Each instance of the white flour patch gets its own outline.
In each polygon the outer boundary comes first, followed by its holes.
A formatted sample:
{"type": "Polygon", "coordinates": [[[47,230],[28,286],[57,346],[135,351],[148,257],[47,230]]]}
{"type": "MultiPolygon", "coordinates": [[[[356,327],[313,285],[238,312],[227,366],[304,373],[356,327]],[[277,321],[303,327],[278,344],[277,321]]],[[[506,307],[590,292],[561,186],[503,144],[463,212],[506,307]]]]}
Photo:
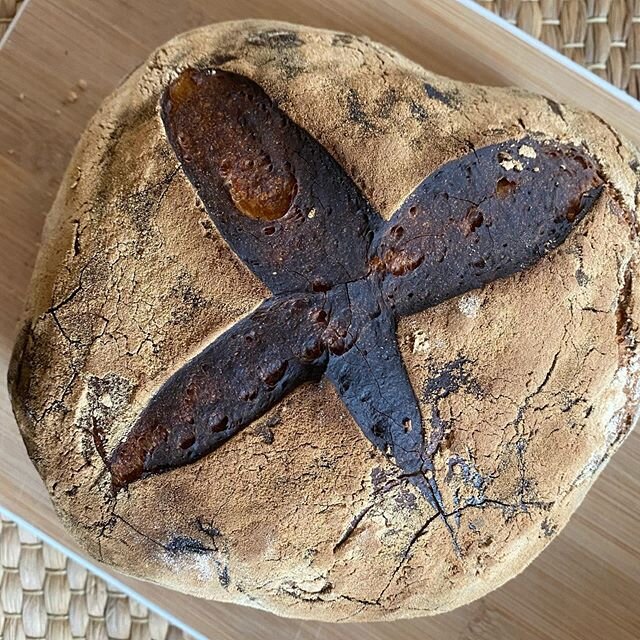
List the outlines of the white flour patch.
{"type": "Polygon", "coordinates": [[[525,144],[519,148],[518,152],[520,156],[532,159],[538,158],[537,157],[536,151],[530,146],[525,144]]]}
{"type": "Polygon", "coordinates": [[[458,307],[461,313],[466,317],[472,319],[477,317],[483,301],[475,294],[465,294],[458,300],[458,307]]]}
{"type": "Polygon", "coordinates": [[[174,574],[179,574],[187,572],[195,572],[203,582],[209,582],[218,578],[218,573],[214,558],[211,553],[198,553],[190,554],[165,552],[161,554],[166,566],[169,567],[174,574]]]}
{"type": "Polygon", "coordinates": [[[198,554],[194,559],[193,563],[197,572],[204,582],[209,582],[218,578],[218,572],[212,557],[207,554],[198,554]]]}
{"type": "Polygon", "coordinates": [[[103,393],[99,398],[100,403],[107,407],[112,408],[113,406],[113,401],[110,394],[108,393],[103,393]]]}
{"type": "Polygon", "coordinates": [[[414,333],[413,352],[414,354],[419,353],[426,353],[430,350],[431,346],[426,333],[421,330],[419,330],[414,333]]]}
{"type": "Polygon", "coordinates": [[[573,486],[576,487],[583,483],[584,481],[592,478],[599,469],[604,461],[605,457],[604,453],[598,452],[593,454],[585,467],[581,471],[573,483],[573,486]]]}
{"type": "Polygon", "coordinates": [[[517,159],[513,159],[509,154],[505,154],[505,157],[499,160],[499,164],[507,171],[514,170],[519,172],[523,170],[524,167],[521,161],[517,159]]]}

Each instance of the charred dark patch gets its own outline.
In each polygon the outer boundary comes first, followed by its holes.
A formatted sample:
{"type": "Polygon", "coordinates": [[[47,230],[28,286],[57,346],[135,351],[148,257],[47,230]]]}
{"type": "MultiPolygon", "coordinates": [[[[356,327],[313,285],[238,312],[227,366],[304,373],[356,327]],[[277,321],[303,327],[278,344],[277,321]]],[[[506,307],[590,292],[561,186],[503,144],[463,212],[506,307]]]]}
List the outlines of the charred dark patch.
{"type": "Polygon", "coordinates": [[[269,445],[273,444],[275,438],[273,429],[281,422],[281,417],[278,415],[273,415],[266,419],[259,422],[256,426],[254,432],[264,443],[269,445]]]}
{"type": "Polygon", "coordinates": [[[395,89],[391,88],[385,90],[383,94],[379,98],[377,102],[377,113],[380,118],[387,119],[391,114],[394,108],[400,101],[400,97],[395,89]]]}
{"type": "Polygon", "coordinates": [[[630,347],[629,341],[633,326],[631,303],[631,297],[633,285],[633,272],[630,265],[625,271],[623,278],[623,283],[618,298],[618,303],[616,311],[616,331],[620,344],[624,347],[630,347]]]}
{"type": "MultiPolygon", "coordinates": [[[[365,436],[398,466],[440,514],[443,502],[435,481],[427,477],[432,457],[451,428],[439,416],[438,401],[460,391],[480,396],[483,391],[472,375],[471,363],[462,356],[431,371],[422,391],[425,400],[433,405],[428,443],[424,441],[423,420],[396,342],[397,318],[434,306],[447,299],[527,268],[562,242],[592,204],[603,185],[596,164],[583,150],[554,142],[541,142],[528,137],[482,148],[444,165],[420,184],[388,222],[384,222],[329,153],[282,112],[257,84],[242,76],[224,71],[187,69],[165,90],[160,109],[169,142],[216,228],[244,263],[271,289],[273,296],[221,335],[163,383],[107,460],[115,489],[145,477],[193,462],[216,449],[272,408],[295,387],[327,375],[365,436]]],[[[212,548],[182,535],[169,542],[169,551],[202,553],[216,550],[217,534],[198,529],[212,540],[212,548]]],[[[349,119],[366,129],[372,128],[356,90],[347,92],[349,119]]],[[[261,33],[257,43],[275,41],[290,47],[294,33],[261,33]]],[[[185,305],[199,307],[201,294],[186,285],[179,293],[185,305]]],[[[256,432],[267,444],[274,440],[269,420],[257,425],[256,432]]],[[[451,105],[456,98],[427,85],[428,96],[451,105]]],[[[399,96],[389,91],[379,105],[383,114],[393,107],[399,96]]],[[[376,487],[384,481],[384,472],[375,469],[371,479],[376,487]]],[[[221,583],[228,581],[223,565],[218,565],[221,583]]],[[[405,496],[401,506],[411,508],[410,499],[405,496]]]]}
{"type": "Polygon", "coordinates": [[[636,202],[640,202],[640,162],[634,159],[629,165],[632,171],[636,174],[637,178],[634,194],[636,199],[636,202]]]}
{"type": "Polygon", "coordinates": [[[226,589],[229,585],[231,581],[230,578],[227,565],[219,566],[218,572],[218,576],[219,582],[222,587],[226,589]]]}
{"type": "Polygon", "coordinates": [[[365,130],[369,132],[373,131],[375,127],[366,114],[358,92],[353,87],[348,89],[346,99],[348,120],[357,124],[365,130]]]}
{"type": "Polygon", "coordinates": [[[409,109],[412,117],[419,122],[425,122],[428,118],[428,112],[424,106],[412,100],[409,104],[409,109]]]}
{"type": "Polygon", "coordinates": [[[415,495],[406,490],[402,490],[396,495],[395,500],[398,507],[403,510],[411,510],[417,508],[417,503],[415,495]]]}
{"type": "Polygon", "coordinates": [[[305,43],[296,32],[288,30],[273,29],[254,33],[247,37],[246,42],[251,45],[266,47],[272,47],[277,49],[296,48],[301,46],[305,43]]]}
{"type": "MultiPolygon", "coordinates": [[[[447,461],[447,472],[445,478],[446,482],[453,488],[453,505],[456,512],[456,520],[459,527],[460,521],[459,510],[468,506],[482,506],[487,498],[486,493],[489,482],[478,470],[474,462],[459,455],[452,455],[447,461]]],[[[479,545],[488,546],[491,542],[491,538],[485,538],[479,545]]]]}
{"type": "Polygon", "coordinates": [[[481,399],[483,394],[481,386],[473,376],[472,369],[472,362],[464,356],[459,356],[458,358],[439,367],[435,366],[430,368],[429,376],[423,387],[423,399],[428,402],[435,402],[461,390],[481,399]]]}
{"type": "Polygon", "coordinates": [[[322,304],[322,299],[314,296],[292,296],[269,300],[248,317],[236,324],[167,381],[143,411],[128,437],[115,450],[112,456],[111,469],[114,485],[122,486],[150,472],[157,472],[194,461],[218,447],[274,404],[289,391],[304,381],[318,379],[326,365],[326,354],[323,350],[315,360],[303,360],[304,348],[310,336],[319,335],[321,330],[312,325],[309,318],[322,304]]]}
{"type": "Polygon", "coordinates": [[[401,315],[412,313],[531,266],[565,239],[573,227],[590,209],[602,190],[603,183],[598,166],[582,149],[553,142],[545,143],[526,137],[519,141],[511,141],[474,150],[467,155],[443,166],[423,182],[403,204],[376,240],[376,254],[382,256],[410,256],[420,262],[411,269],[390,268],[383,280],[383,294],[401,315]],[[404,228],[403,237],[397,237],[396,228],[404,228]],[[430,202],[427,216],[423,205],[430,202]]]}
{"type": "Polygon", "coordinates": [[[202,227],[202,231],[205,238],[210,238],[214,237],[215,233],[215,227],[209,218],[199,221],[202,227]]]}
{"type": "Polygon", "coordinates": [[[587,286],[590,280],[588,276],[580,266],[575,272],[575,277],[577,282],[579,286],[583,287],[587,286]]]}
{"type": "Polygon", "coordinates": [[[281,71],[283,77],[287,80],[293,80],[305,71],[305,66],[299,62],[298,56],[292,55],[283,55],[278,62],[280,71],[281,71]]]}
{"type": "Polygon", "coordinates": [[[245,263],[274,293],[309,290],[313,281],[321,280],[329,285],[364,276],[369,244],[367,233],[375,219],[375,213],[341,168],[320,145],[281,111],[257,84],[242,76],[228,72],[186,70],[165,92],[162,103],[162,116],[171,143],[187,175],[194,185],[212,220],[224,238],[245,263]]]}
{"type": "Polygon", "coordinates": [[[552,98],[545,97],[545,100],[549,108],[555,115],[559,117],[564,121],[564,114],[561,105],[557,102],[551,99],[552,98]]]}
{"type": "Polygon", "coordinates": [[[333,35],[331,43],[332,46],[343,46],[351,44],[355,40],[355,36],[345,33],[338,33],[333,35]]]}
{"type": "Polygon", "coordinates": [[[202,291],[194,287],[189,275],[185,272],[180,275],[176,284],[171,290],[170,294],[172,311],[171,316],[171,322],[177,325],[185,324],[194,320],[199,314],[203,310],[209,306],[209,301],[204,298],[202,291]]]}
{"type": "Polygon", "coordinates": [[[434,455],[441,447],[449,443],[453,429],[452,423],[441,418],[439,402],[452,394],[462,391],[481,399],[483,394],[481,386],[475,379],[471,370],[472,364],[467,358],[461,356],[441,366],[430,366],[429,375],[423,386],[423,400],[431,405],[431,430],[426,449],[430,456],[434,455]]]}
{"type": "Polygon", "coordinates": [[[116,199],[114,203],[120,211],[124,211],[139,234],[147,234],[151,232],[152,228],[152,221],[154,216],[158,210],[160,204],[165,197],[176,174],[175,169],[164,178],[158,182],[147,186],[139,191],[127,195],[120,199],[116,199]]]}
{"type": "Polygon", "coordinates": [[[238,56],[234,54],[224,53],[216,53],[207,58],[207,66],[212,67],[218,67],[238,59],[238,56]]]}
{"type": "Polygon", "coordinates": [[[447,461],[447,469],[446,480],[451,480],[456,470],[460,475],[462,481],[473,488],[483,492],[487,482],[471,462],[459,456],[454,455],[447,461]]]}
{"type": "Polygon", "coordinates": [[[195,525],[198,531],[202,533],[208,537],[211,541],[212,548],[217,551],[217,539],[221,536],[221,532],[218,528],[214,526],[212,522],[207,522],[202,518],[197,518],[195,521],[195,525]]]}
{"type": "Polygon", "coordinates": [[[541,529],[546,537],[552,537],[556,533],[558,529],[557,525],[553,523],[546,517],[541,524],[541,529]]]}
{"type": "Polygon", "coordinates": [[[383,469],[379,467],[374,467],[371,472],[371,478],[374,488],[382,486],[388,480],[388,475],[383,469]]]}
{"type": "Polygon", "coordinates": [[[200,555],[203,554],[212,553],[214,550],[206,546],[200,541],[196,539],[184,536],[175,536],[165,546],[166,550],[173,554],[187,553],[200,555]]]}
{"type": "Polygon", "coordinates": [[[168,544],[164,545],[167,552],[176,555],[186,554],[199,556],[206,555],[210,558],[217,575],[220,585],[226,589],[231,582],[226,561],[222,561],[227,553],[220,550],[218,542],[221,535],[218,529],[211,524],[205,524],[203,520],[199,518],[195,522],[196,530],[210,539],[210,546],[205,544],[200,540],[188,536],[176,535],[170,540],[168,544]]]}
{"type": "Polygon", "coordinates": [[[426,95],[431,99],[439,102],[452,109],[458,109],[460,106],[459,96],[458,92],[454,90],[448,91],[441,91],[429,83],[425,83],[424,88],[426,95]]]}

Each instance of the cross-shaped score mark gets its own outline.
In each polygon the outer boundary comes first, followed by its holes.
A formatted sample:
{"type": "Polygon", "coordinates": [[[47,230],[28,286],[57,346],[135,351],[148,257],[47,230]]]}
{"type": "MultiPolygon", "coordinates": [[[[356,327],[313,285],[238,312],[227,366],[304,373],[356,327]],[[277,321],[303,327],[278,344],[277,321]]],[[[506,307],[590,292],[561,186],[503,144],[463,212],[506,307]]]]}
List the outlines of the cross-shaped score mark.
{"type": "Polygon", "coordinates": [[[148,475],[174,469],[207,455],[267,411],[298,385],[328,376],[365,436],[408,476],[437,510],[442,502],[431,473],[432,463],[425,450],[422,416],[396,342],[396,320],[532,266],[561,243],[594,203],[604,186],[597,163],[583,150],[571,145],[528,137],[483,147],[444,165],[418,185],[388,222],[382,219],[326,149],[282,112],[257,84],[243,76],[226,71],[185,69],[163,93],[160,108],[168,139],[186,175],[196,189],[218,231],[245,265],[270,288],[273,296],[170,376],[148,403],[129,432],[106,460],[116,490],[148,475]]]}

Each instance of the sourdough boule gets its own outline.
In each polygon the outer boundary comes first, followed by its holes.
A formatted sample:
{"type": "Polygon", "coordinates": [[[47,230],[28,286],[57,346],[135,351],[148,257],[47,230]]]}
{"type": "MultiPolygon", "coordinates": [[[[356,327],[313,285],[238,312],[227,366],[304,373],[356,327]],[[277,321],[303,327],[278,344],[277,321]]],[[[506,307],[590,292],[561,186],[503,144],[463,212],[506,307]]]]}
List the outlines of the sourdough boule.
{"type": "Polygon", "coordinates": [[[329,620],[380,620],[441,613],[482,596],[521,571],[563,527],[604,465],[634,424],[638,399],[636,347],[638,153],[598,117],[521,90],[475,86],[439,77],[367,38],[274,22],[246,21],[213,25],[178,36],[156,51],[106,99],[81,139],[49,215],[10,371],[12,402],[25,443],[64,524],[88,553],[124,572],[199,596],[263,608],[280,615],[329,620]]]}

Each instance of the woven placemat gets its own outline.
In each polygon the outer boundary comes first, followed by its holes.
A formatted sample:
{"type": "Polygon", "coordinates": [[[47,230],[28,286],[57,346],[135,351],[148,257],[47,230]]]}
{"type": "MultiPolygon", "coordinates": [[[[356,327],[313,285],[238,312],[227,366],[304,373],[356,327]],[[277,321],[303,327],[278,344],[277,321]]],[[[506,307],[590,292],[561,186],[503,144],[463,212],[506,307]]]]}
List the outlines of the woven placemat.
{"type": "Polygon", "coordinates": [[[96,640],[189,640],[189,636],[170,624],[162,617],[116,589],[86,569],[11,521],[0,518],[0,640],[73,640],[77,639],[96,640]]]}
{"type": "Polygon", "coordinates": [[[475,0],[481,5],[554,48],[636,98],[640,98],[640,0],[475,0]]]}
{"type": "Polygon", "coordinates": [[[0,41],[14,18],[19,7],[22,3],[22,0],[0,0],[0,41]]]}

